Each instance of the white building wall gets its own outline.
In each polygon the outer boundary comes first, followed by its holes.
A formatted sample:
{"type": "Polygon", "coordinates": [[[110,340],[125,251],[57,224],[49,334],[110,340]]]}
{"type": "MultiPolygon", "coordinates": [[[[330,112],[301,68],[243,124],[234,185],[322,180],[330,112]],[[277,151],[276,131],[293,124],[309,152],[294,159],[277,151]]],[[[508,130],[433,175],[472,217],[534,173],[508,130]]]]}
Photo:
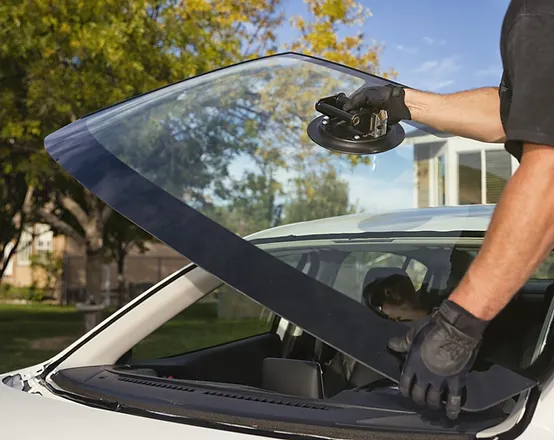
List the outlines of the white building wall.
{"type": "MultiPolygon", "coordinates": [[[[459,205],[458,178],[458,155],[461,153],[481,151],[482,160],[482,164],[485,151],[504,150],[504,145],[500,143],[496,144],[481,142],[460,137],[439,138],[433,135],[425,134],[409,140],[414,145],[414,150],[424,145],[427,147],[431,144],[437,144],[437,149],[433,148],[432,159],[429,168],[429,200],[431,206],[439,206],[437,173],[438,159],[439,155],[444,155],[446,160],[445,183],[445,205],[450,206],[459,205]]],[[[482,200],[486,200],[485,196],[486,188],[486,177],[484,172],[481,177],[482,200]]],[[[414,205],[418,207],[417,195],[417,168],[414,172],[414,180],[416,183],[414,186],[414,205]]],[[[511,157],[512,173],[517,169],[518,163],[516,159],[511,157]]]]}

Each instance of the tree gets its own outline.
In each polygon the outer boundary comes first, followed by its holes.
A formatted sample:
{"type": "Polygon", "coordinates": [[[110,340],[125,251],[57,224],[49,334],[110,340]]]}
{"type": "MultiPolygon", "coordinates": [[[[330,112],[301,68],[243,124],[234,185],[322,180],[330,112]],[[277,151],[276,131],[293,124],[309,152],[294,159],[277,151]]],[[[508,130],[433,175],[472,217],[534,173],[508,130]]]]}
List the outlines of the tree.
{"type": "Polygon", "coordinates": [[[229,203],[222,206],[212,207],[204,212],[228,229],[243,237],[255,232],[277,225],[281,218],[282,205],[277,201],[278,197],[283,195],[282,184],[275,179],[271,163],[259,173],[246,172],[239,181],[233,182],[232,193],[229,198],[229,203]]]}
{"type": "Polygon", "coordinates": [[[355,0],[304,0],[312,19],[308,21],[300,16],[290,18],[292,25],[300,32],[300,37],[294,41],[286,44],[287,48],[310,55],[314,55],[374,74],[382,75],[387,78],[396,76],[395,70],[380,72],[379,56],[382,51],[383,47],[375,43],[371,44],[367,43],[365,34],[361,31],[353,35],[346,34],[342,39],[339,35],[341,30],[357,27],[363,29],[367,19],[372,15],[371,11],[355,0]]]}
{"type": "Polygon", "coordinates": [[[349,186],[347,182],[339,178],[334,168],[331,168],[320,174],[309,172],[302,176],[294,179],[295,189],[294,196],[288,199],[284,206],[284,223],[292,223],[343,215],[356,213],[356,208],[349,203],[349,186]]]}
{"type": "Polygon", "coordinates": [[[29,223],[37,219],[32,216],[32,208],[45,202],[45,192],[48,182],[42,182],[37,178],[42,169],[34,162],[33,157],[29,158],[25,152],[14,148],[10,141],[0,139],[0,199],[2,203],[0,203],[0,282],[10,260],[17,251],[23,231],[28,227],[29,223]],[[38,187],[36,194],[32,191],[31,187],[38,187]]]}
{"type": "Polygon", "coordinates": [[[147,251],[147,242],[153,240],[152,236],[119,214],[114,212],[107,222],[104,232],[104,244],[107,257],[109,261],[115,261],[117,268],[117,280],[118,284],[117,289],[119,306],[123,305],[126,300],[125,296],[126,292],[126,282],[124,274],[125,266],[125,260],[130,251],[135,247],[141,254],[147,251]]]}
{"type": "Polygon", "coordinates": [[[0,128],[0,146],[9,143],[12,148],[24,151],[51,174],[55,172],[56,190],[51,202],[36,212],[41,219],[86,248],[87,258],[86,280],[88,293],[100,302],[104,231],[112,210],[86,191],[79,190],[42,151],[42,141],[47,134],[90,112],[132,96],[239,60],[274,48],[274,29],[283,19],[277,12],[278,0],[223,0],[215,3],[205,0],[193,0],[168,3],[161,0],[102,0],[93,2],[66,0],[42,0],[23,2],[13,0],[0,4],[0,128]],[[61,218],[68,215],[73,218],[69,221],[61,218]]]}
{"type": "Polygon", "coordinates": [[[24,174],[19,171],[14,171],[12,165],[9,160],[2,159],[0,162],[0,197],[2,201],[0,206],[0,280],[1,280],[9,261],[16,251],[24,228],[26,223],[25,206],[28,201],[29,196],[27,192],[28,188],[24,174]]]}
{"type": "MultiPolygon", "coordinates": [[[[49,133],[90,112],[146,91],[245,59],[276,51],[276,31],[284,18],[279,12],[280,0],[193,0],[170,2],[159,0],[102,0],[91,2],[68,0],[38,0],[31,2],[7,1],[0,8],[0,145],[8,143],[15,149],[25,152],[44,173],[43,180],[55,181],[49,202],[36,211],[40,219],[86,248],[87,258],[86,280],[88,293],[100,303],[101,277],[106,225],[113,214],[110,208],[74,183],[42,152],[42,140],[49,133]]],[[[166,113],[163,105],[115,127],[120,129],[111,140],[119,158],[135,165],[146,177],[196,208],[219,215],[230,198],[243,206],[248,192],[261,203],[259,211],[268,215],[263,219],[271,225],[279,216],[277,198],[282,184],[276,177],[278,170],[293,172],[309,162],[317,170],[330,165],[338,157],[313,146],[305,134],[305,122],[312,116],[314,99],[348,85],[346,79],[339,80],[304,67],[291,70],[295,84],[262,70],[231,94],[224,87],[219,95],[216,83],[210,91],[213,100],[198,101],[207,93],[200,88],[187,90],[187,98],[178,109],[166,113]],[[248,155],[257,165],[244,185],[231,177],[227,169],[231,160],[248,155]],[[264,90],[259,90],[260,81],[266,83],[264,90]],[[285,119],[276,119],[274,115],[286,115],[285,119]]],[[[363,26],[368,11],[353,0],[306,0],[312,18],[294,21],[302,36],[286,48],[322,56],[373,72],[378,71],[378,49],[365,44],[362,36],[339,38],[337,34],[344,26],[363,26]]],[[[355,165],[361,158],[340,156],[355,165]]]]}
{"type": "MultiPolygon", "coordinates": [[[[279,224],[350,213],[356,210],[348,202],[348,184],[337,177],[337,168],[344,164],[354,166],[371,163],[368,157],[332,153],[315,146],[307,136],[305,129],[306,121],[315,116],[313,109],[315,97],[325,96],[346,90],[353,90],[359,86],[345,77],[331,77],[327,73],[320,75],[311,67],[299,66],[280,72],[272,77],[266,73],[263,77],[260,95],[249,101],[249,108],[258,110],[258,114],[272,115],[270,119],[258,120],[250,114],[248,121],[258,140],[258,145],[252,151],[255,171],[244,172],[237,182],[230,185],[234,190],[229,202],[211,215],[218,221],[241,236],[279,224]],[[278,200],[284,197],[290,182],[294,189],[285,204],[278,200]],[[287,178],[279,180],[276,176],[279,171],[286,171],[287,178]],[[274,115],[286,115],[280,119],[274,115]]],[[[301,35],[293,41],[285,43],[284,49],[318,56],[368,72],[394,78],[397,74],[393,69],[382,73],[379,62],[379,56],[383,48],[379,45],[367,43],[364,33],[348,34],[340,38],[341,31],[354,28],[362,29],[371,13],[368,8],[353,0],[305,0],[309,14],[308,18],[292,17],[290,22],[301,35]]]]}

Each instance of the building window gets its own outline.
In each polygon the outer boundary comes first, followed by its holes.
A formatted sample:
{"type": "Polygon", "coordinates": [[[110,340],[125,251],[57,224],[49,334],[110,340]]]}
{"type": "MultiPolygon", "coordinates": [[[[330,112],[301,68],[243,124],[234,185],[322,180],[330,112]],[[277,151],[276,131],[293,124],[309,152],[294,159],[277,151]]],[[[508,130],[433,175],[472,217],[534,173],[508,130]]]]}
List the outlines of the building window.
{"type": "Polygon", "coordinates": [[[503,150],[476,151],[458,154],[458,202],[460,205],[479,204],[496,204],[509,178],[512,174],[511,159],[510,154],[503,150]]]}
{"type": "Polygon", "coordinates": [[[22,232],[20,240],[18,245],[17,252],[17,264],[20,266],[26,266],[30,265],[31,261],[32,247],[32,239],[33,237],[30,231],[26,230],[22,232]]]}
{"type": "Polygon", "coordinates": [[[48,254],[52,253],[53,247],[53,233],[50,226],[46,224],[36,224],[35,229],[34,252],[37,257],[43,261],[47,258],[48,254]]]}
{"type": "Polygon", "coordinates": [[[51,252],[53,248],[53,233],[49,225],[41,224],[37,224],[35,231],[35,250],[37,253],[41,253],[51,252]]]}
{"type": "Polygon", "coordinates": [[[481,164],[481,152],[472,152],[470,153],[460,153],[458,157],[458,181],[459,205],[482,204],[482,196],[481,175],[482,171],[481,164]]]}
{"type": "Polygon", "coordinates": [[[508,180],[512,176],[511,161],[511,156],[506,152],[502,150],[498,151],[486,151],[485,154],[486,176],[485,180],[486,184],[486,199],[485,203],[492,204],[498,203],[501,194],[508,180]]]}

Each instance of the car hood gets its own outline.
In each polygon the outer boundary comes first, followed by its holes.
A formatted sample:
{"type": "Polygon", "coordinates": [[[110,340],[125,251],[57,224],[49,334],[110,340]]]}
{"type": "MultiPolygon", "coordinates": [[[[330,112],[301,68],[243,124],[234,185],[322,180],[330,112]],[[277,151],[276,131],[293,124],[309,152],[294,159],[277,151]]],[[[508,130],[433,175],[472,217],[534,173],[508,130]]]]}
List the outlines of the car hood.
{"type": "MultiPolygon", "coordinates": [[[[351,174],[351,186],[356,184],[356,167],[363,166],[368,173],[377,166],[386,176],[384,189],[411,179],[411,171],[399,171],[390,164],[411,163],[410,153],[401,152],[402,146],[370,162],[360,157],[341,156],[318,147],[306,135],[306,125],[317,116],[313,105],[319,98],[341,92],[350,94],[360,87],[391,83],[385,79],[316,58],[287,53],[246,62],[195,77],[134,98],[84,117],[48,136],[44,142],[48,153],[81,184],[125,217],[226,283],[335,348],[391,379],[398,381],[402,363],[387,351],[387,339],[407,331],[404,325],[380,319],[349,298],[281,261],[243,238],[256,224],[271,226],[291,194],[298,196],[286,213],[286,219],[300,218],[304,205],[313,213],[326,203],[315,199],[318,191],[343,201],[344,183],[336,173],[351,174]],[[288,173],[293,189],[288,191],[277,176],[288,173]],[[252,200],[270,201],[260,207],[252,200]],[[259,217],[265,221],[245,225],[259,217]]],[[[533,386],[533,382],[499,366],[487,371],[470,373],[466,410],[483,409],[533,386]]],[[[379,179],[374,179],[372,185],[361,189],[362,193],[374,188],[374,201],[386,201],[397,193],[379,193],[379,179]]]]}

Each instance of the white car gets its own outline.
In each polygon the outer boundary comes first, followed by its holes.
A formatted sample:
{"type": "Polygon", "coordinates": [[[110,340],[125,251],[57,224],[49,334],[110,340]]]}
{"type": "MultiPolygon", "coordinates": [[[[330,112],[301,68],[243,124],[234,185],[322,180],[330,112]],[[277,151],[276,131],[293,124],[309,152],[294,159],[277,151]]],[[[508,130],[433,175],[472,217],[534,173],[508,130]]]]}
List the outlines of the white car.
{"type": "MultiPolygon", "coordinates": [[[[242,238],[223,224],[222,210],[232,214],[235,207],[222,196],[226,189],[214,184],[214,173],[230,180],[237,169],[252,169],[263,152],[293,154],[302,147],[304,164],[330,164],[340,170],[345,158],[318,147],[305,134],[308,123],[316,116],[312,106],[320,97],[345,90],[349,94],[360,86],[388,81],[319,59],[288,53],[239,64],[160,89],[87,116],[50,135],[44,143],[51,156],[89,190],[125,216],[194,262],[159,282],[53,358],[41,364],[0,375],[0,435],[7,439],[114,439],[191,438],[195,439],[304,438],[370,439],[489,438],[545,439],[554,436],[552,370],[552,280],[543,266],[487,330],[484,343],[468,381],[462,414],[453,422],[440,411],[430,411],[401,396],[396,387],[403,361],[386,349],[389,338],[407,331],[408,321],[437,307],[460,279],[482,243],[494,206],[459,206],[345,215],[277,226],[242,238]],[[186,346],[187,334],[177,340],[177,352],[148,358],[138,355],[140,344],[185,310],[192,307],[223,286],[231,286],[235,295],[248,298],[260,306],[267,326],[257,334],[190,351],[186,346]]],[[[378,186],[397,164],[411,161],[394,149],[379,155],[375,169],[367,165],[367,188],[377,199],[389,196],[393,178],[378,186]]]]}

